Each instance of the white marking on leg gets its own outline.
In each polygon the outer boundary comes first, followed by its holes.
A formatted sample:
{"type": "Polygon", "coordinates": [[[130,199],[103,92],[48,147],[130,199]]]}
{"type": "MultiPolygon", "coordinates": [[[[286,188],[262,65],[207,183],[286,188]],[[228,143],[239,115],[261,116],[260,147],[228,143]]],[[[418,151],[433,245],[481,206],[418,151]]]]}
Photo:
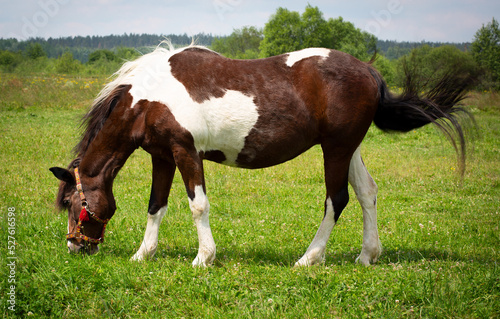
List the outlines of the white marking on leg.
{"type": "Polygon", "coordinates": [[[163,206],[165,207],[160,208],[156,214],[152,215],[148,213],[148,218],[147,225],[144,238],[141,245],[139,249],[131,259],[131,260],[140,261],[154,255],[157,249],[159,229],[162,220],[167,210],[167,206],[163,206]]]}
{"type": "Polygon", "coordinates": [[[286,64],[288,67],[292,67],[293,65],[301,60],[311,57],[315,56],[319,56],[324,58],[328,57],[331,51],[331,50],[323,48],[309,48],[298,51],[289,53],[287,59],[286,64]]]}
{"type": "Polygon", "coordinates": [[[370,265],[370,262],[376,262],[382,250],[377,227],[377,215],[376,202],[378,187],[368,172],[362,161],[360,153],[360,148],[358,147],[351,160],[349,171],[349,182],[354,190],[362,208],[363,214],[363,243],[361,253],[355,261],[367,266],[370,265]]]}
{"type": "MultiPolygon", "coordinates": [[[[79,249],[76,249],[75,245],[72,244],[71,240],[67,239],[67,246],[69,250],[69,252],[75,252],[79,249]]],[[[70,226],[69,218],[71,218],[69,215],[68,220],[67,234],[71,233],[70,226]]]]}
{"type": "Polygon", "coordinates": [[[328,241],[332,230],[335,225],[334,212],[333,204],[331,199],[329,196],[326,202],[326,208],[325,215],[316,234],[314,238],[303,257],[298,261],[296,262],[295,266],[308,266],[319,263],[323,261],[326,247],[328,241]]]}
{"type": "Polygon", "coordinates": [[[195,186],[195,197],[191,200],[189,198],[189,203],[193,216],[194,221],[197,229],[199,242],[199,248],[198,253],[192,264],[194,266],[209,266],[215,258],[216,252],[216,246],[214,241],[209,223],[209,204],[208,199],[201,185],[195,186]]]}

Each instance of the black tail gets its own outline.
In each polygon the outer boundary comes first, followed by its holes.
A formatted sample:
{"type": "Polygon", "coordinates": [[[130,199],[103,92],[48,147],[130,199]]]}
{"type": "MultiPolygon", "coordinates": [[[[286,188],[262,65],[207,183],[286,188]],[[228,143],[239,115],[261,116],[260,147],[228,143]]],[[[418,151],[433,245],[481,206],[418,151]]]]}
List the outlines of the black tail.
{"type": "Polygon", "coordinates": [[[442,130],[451,142],[459,155],[460,165],[460,171],[462,176],[465,168],[466,146],[465,129],[464,125],[474,123],[473,115],[458,105],[466,96],[468,90],[476,81],[471,75],[465,74],[458,68],[443,75],[429,88],[429,79],[425,80],[418,76],[417,70],[405,64],[404,67],[406,82],[401,95],[395,96],[389,91],[385,82],[379,73],[373,69],[372,73],[378,84],[380,95],[379,105],[374,118],[375,125],[385,131],[395,131],[406,132],[423,126],[427,124],[432,123],[442,130]]]}

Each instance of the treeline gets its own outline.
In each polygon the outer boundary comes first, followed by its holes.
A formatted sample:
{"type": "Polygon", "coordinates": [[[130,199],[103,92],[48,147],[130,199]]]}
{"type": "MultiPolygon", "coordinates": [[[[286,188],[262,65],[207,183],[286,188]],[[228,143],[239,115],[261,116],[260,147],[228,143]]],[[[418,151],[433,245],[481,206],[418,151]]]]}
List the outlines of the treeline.
{"type": "Polygon", "coordinates": [[[162,41],[169,38],[174,44],[181,46],[189,45],[194,37],[199,45],[203,45],[210,46],[214,38],[211,34],[201,33],[191,37],[186,34],[180,35],[170,34],[166,35],[148,34],[131,34],[100,36],[78,36],[72,37],[50,38],[46,39],[42,38],[36,38],[23,41],[19,41],[16,39],[0,39],[0,50],[16,53],[27,53],[34,44],[38,44],[43,50],[48,58],[58,58],[64,53],[70,51],[73,57],[83,63],[86,63],[90,54],[97,50],[116,50],[120,48],[134,48],[141,52],[147,51],[156,46],[162,41]]]}
{"type": "Polygon", "coordinates": [[[162,41],[168,38],[176,46],[185,46],[191,43],[194,38],[198,44],[208,46],[227,57],[241,59],[262,58],[309,47],[326,47],[346,52],[364,61],[368,61],[377,52],[377,59],[375,65],[390,85],[403,86],[403,64],[407,64],[410,58],[416,68],[422,71],[423,78],[431,78],[436,74],[445,73],[458,68],[476,75],[480,79],[477,89],[500,89],[500,29],[495,19],[478,30],[470,43],[401,42],[380,40],[341,17],[334,19],[325,19],[319,8],[308,5],[302,13],[279,7],[263,28],[252,26],[236,29],[229,36],[217,37],[210,34],[199,34],[193,37],[182,35],[125,34],[121,35],[33,39],[26,41],[19,41],[15,39],[0,39],[0,71],[26,73],[40,72],[53,73],[69,73],[86,75],[103,74],[110,74],[117,70],[123,61],[130,60],[150,51],[162,41]]]}
{"type": "MultiPolygon", "coordinates": [[[[0,50],[16,53],[25,54],[33,44],[39,44],[48,58],[58,58],[64,53],[68,51],[72,53],[73,57],[83,63],[86,63],[90,54],[97,50],[109,50],[114,51],[120,48],[134,48],[139,52],[147,51],[156,46],[163,40],[168,39],[177,46],[184,46],[188,45],[195,39],[197,44],[211,47],[214,41],[223,41],[231,36],[214,36],[210,34],[201,33],[193,36],[169,34],[167,35],[145,34],[130,34],[99,36],[83,36],[52,38],[37,38],[21,41],[14,39],[0,39],[0,50]]],[[[412,49],[424,46],[437,47],[447,45],[451,45],[465,52],[470,49],[471,43],[452,43],[430,42],[425,41],[417,42],[402,42],[391,40],[382,40],[376,39],[376,50],[390,60],[397,59],[409,53],[412,49]]],[[[241,32],[242,29],[234,31],[241,32]]]]}
{"type": "Polygon", "coordinates": [[[471,46],[471,42],[461,43],[450,43],[422,41],[420,42],[396,41],[392,40],[377,40],[377,48],[378,52],[385,56],[387,59],[392,60],[398,59],[403,56],[408,55],[413,49],[424,46],[428,46],[432,48],[435,48],[443,46],[451,46],[455,47],[461,51],[466,52],[470,51],[471,46]]]}

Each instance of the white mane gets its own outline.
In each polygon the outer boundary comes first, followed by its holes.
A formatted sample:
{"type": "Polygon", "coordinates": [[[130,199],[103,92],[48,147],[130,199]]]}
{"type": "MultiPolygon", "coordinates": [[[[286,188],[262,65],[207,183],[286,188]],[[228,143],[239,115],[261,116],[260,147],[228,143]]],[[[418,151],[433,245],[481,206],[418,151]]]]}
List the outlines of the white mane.
{"type": "Polygon", "coordinates": [[[103,88],[95,99],[92,105],[96,106],[100,104],[118,87],[122,85],[130,84],[131,80],[137,72],[141,71],[152,72],[147,68],[154,64],[148,62],[163,60],[166,64],[170,57],[189,48],[198,48],[210,51],[207,47],[197,45],[193,42],[188,46],[176,49],[170,40],[164,40],[156,47],[154,51],[141,56],[135,60],[125,62],[120,69],[110,77],[115,78],[103,88]]]}

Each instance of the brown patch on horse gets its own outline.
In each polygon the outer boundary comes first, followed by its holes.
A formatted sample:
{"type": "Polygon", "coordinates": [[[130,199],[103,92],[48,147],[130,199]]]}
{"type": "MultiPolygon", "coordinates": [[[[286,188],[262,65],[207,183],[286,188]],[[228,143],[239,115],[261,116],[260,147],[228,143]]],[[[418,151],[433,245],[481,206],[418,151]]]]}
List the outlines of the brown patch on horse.
{"type": "MultiPolygon", "coordinates": [[[[145,130],[142,148],[155,157],[162,158],[179,167],[184,177],[188,176],[200,180],[204,180],[202,160],[204,154],[199,154],[194,145],[194,140],[192,135],[176,121],[174,116],[165,104],[158,102],[152,102],[145,100],[141,100],[136,104],[146,109],[145,124],[145,130]]],[[[190,181],[184,180],[188,196],[192,199],[195,195],[193,191],[196,185],[190,183],[190,181]]],[[[221,159],[220,153],[217,158],[221,159]]]]}
{"type": "MultiPolygon", "coordinates": [[[[322,57],[314,56],[298,61],[292,69],[286,65],[287,54],[260,60],[236,60],[228,59],[208,50],[196,48],[191,48],[174,55],[169,59],[172,74],[183,84],[193,100],[200,103],[211,98],[222,98],[227,90],[238,91],[254,98],[254,103],[258,106],[259,119],[246,139],[245,147],[236,160],[238,166],[252,168],[265,167],[278,164],[293,158],[319,142],[318,121],[326,107],[326,93],[321,91],[324,84],[318,69],[318,64],[322,57]],[[309,77],[311,85],[297,91],[309,77]],[[319,95],[323,96],[323,101],[318,103],[314,100],[319,95]],[[312,88],[309,96],[304,95],[312,88]],[[317,114],[311,118],[311,113],[317,114]]],[[[215,161],[221,161],[218,156],[215,161]]],[[[211,159],[211,155],[206,158],[211,159]]]]}

